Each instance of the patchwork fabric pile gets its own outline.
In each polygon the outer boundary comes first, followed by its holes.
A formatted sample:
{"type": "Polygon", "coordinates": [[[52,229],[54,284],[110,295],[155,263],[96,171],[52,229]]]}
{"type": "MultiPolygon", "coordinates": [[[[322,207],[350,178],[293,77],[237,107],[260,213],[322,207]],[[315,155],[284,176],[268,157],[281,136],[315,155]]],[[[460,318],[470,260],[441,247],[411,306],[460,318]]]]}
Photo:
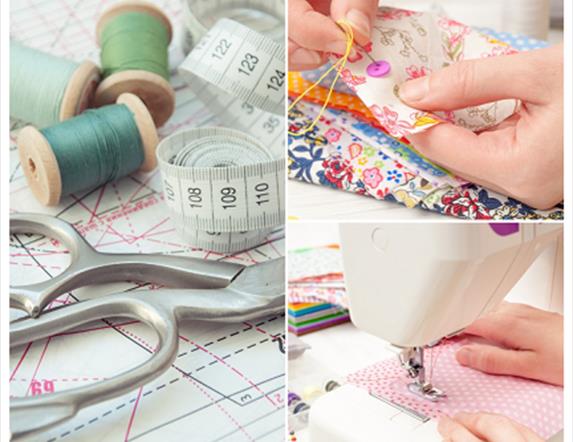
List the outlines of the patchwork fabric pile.
{"type": "MultiPolygon", "coordinates": [[[[411,208],[415,207],[465,219],[563,219],[563,209],[561,205],[549,210],[536,210],[516,200],[459,178],[420,155],[403,136],[424,130],[443,121],[449,121],[475,131],[496,125],[515,112],[520,103],[515,100],[505,100],[452,112],[434,113],[421,112],[405,105],[397,95],[398,85],[409,79],[423,76],[442,67],[464,59],[487,57],[544,47],[545,43],[527,38],[485,30],[478,31],[439,15],[381,7],[373,32],[372,44],[365,48],[372,58],[389,60],[393,71],[388,78],[371,80],[365,72],[371,60],[358,53],[340,73],[344,82],[337,86],[328,103],[328,107],[312,130],[302,133],[317,116],[328,95],[328,88],[334,79],[332,75],[310,91],[289,112],[289,132],[302,135],[289,135],[289,178],[348,191],[382,200],[397,202],[411,208]]],[[[326,67],[317,71],[289,74],[289,96],[293,99],[305,92],[325,71],[326,67]]],[[[453,150],[465,147],[452,145],[453,150]]]]}
{"type": "Polygon", "coordinates": [[[299,336],[314,331],[350,321],[342,271],[342,266],[339,247],[334,245],[324,247],[300,249],[289,252],[288,331],[299,336]]]}

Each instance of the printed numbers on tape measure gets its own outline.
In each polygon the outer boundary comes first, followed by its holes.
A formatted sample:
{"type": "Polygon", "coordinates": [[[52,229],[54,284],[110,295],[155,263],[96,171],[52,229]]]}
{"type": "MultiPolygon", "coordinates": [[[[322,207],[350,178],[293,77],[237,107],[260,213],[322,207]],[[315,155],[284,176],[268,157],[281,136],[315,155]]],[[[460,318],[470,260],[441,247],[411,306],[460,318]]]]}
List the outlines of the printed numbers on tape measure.
{"type": "Polygon", "coordinates": [[[240,63],[240,67],[238,69],[239,72],[248,76],[254,71],[259,61],[259,57],[251,53],[247,52],[244,56],[240,63]]]}
{"type": "Polygon", "coordinates": [[[275,69],[275,73],[271,75],[270,79],[267,83],[267,88],[276,91],[280,91],[283,89],[281,89],[284,85],[285,76],[285,72],[278,69],[275,69]]]}
{"type": "Polygon", "coordinates": [[[232,44],[231,42],[224,38],[222,38],[214,48],[212,53],[211,55],[216,58],[221,59],[225,56],[230,48],[231,48],[232,44]]]}
{"type": "Polygon", "coordinates": [[[201,208],[203,199],[202,198],[202,192],[201,188],[195,187],[189,187],[188,189],[188,193],[187,197],[189,204],[190,208],[201,208]]]}
{"type": "Polygon", "coordinates": [[[235,202],[237,201],[236,189],[233,187],[222,187],[221,192],[220,200],[222,204],[223,209],[229,209],[236,208],[235,202]]]}
{"type": "Polygon", "coordinates": [[[168,202],[175,202],[176,196],[175,190],[174,189],[170,182],[166,179],[165,178],[164,183],[165,197],[167,198],[168,202]]]}
{"type": "Polygon", "coordinates": [[[270,134],[272,134],[279,125],[280,125],[281,121],[278,117],[274,116],[270,116],[267,121],[266,120],[263,124],[263,128],[270,134]]]}
{"type": "Polygon", "coordinates": [[[256,204],[260,206],[266,203],[270,203],[268,198],[270,194],[268,193],[269,188],[269,184],[265,182],[261,182],[254,186],[255,193],[256,197],[256,204]]]}
{"type": "Polygon", "coordinates": [[[246,102],[243,102],[241,106],[241,109],[244,110],[247,115],[252,115],[255,110],[254,106],[246,102]]]}

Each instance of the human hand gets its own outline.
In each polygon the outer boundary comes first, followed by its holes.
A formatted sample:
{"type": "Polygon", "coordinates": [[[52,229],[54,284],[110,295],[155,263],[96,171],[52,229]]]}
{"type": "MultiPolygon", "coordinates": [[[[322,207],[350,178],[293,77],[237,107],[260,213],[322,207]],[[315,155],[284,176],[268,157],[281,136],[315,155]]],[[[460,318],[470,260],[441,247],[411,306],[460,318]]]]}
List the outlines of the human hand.
{"type": "Polygon", "coordinates": [[[315,69],[325,63],[327,59],[327,53],[345,54],[347,43],[345,34],[335,22],[344,19],[352,26],[356,42],[363,45],[369,43],[372,24],[376,15],[378,0],[288,0],[288,42],[289,70],[296,71],[315,69]]]}
{"type": "Polygon", "coordinates": [[[464,346],[457,351],[456,358],[460,364],[486,373],[517,376],[537,380],[556,385],[563,385],[563,319],[562,315],[541,310],[522,304],[503,303],[497,310],[477,320],[465,329],[465,333],[482,337],[491,342],[491,345],[474,343],[464,346]]]}
{"type": "Polygon", "coordinates": [[[451,442],[544,442],[541,438],[528,428],[506,417],[497,414],[479,413],[459,413],[453,419],[444,415],[439,419],[438,430],[444,441],[451,442]]]}
{"type": "Polygon", "coordinates": [[[460,176],[468,180],[517,199],[535,208],[549,209],[563,200],[563,45],[516,54],[476,60],[461,61],[423,78],[407,81],[400,86],[399,95],[404,102],[414,108],[430,111],[443,111],[460,109],[503,99],[516,98],[522,101],[521,109],[496,127],[477,133],[449,123],[439,124],[421,133],[407,136],[421,153],[460,176]]]}

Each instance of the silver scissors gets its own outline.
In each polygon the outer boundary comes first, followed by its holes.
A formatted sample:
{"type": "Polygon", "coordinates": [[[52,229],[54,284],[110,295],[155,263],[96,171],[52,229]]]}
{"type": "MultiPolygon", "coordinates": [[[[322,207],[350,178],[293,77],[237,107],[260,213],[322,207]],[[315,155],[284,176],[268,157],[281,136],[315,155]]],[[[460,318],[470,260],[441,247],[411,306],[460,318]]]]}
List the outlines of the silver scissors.
{"type": "Polygon", "coordinates": [[[10,324],[10,348],[66,331],[93,321],[109,317],[121,317],[139,320],[152,328],[158,337],[158,347],[151,357],[143,363],[104,381],[60,392],[11,400],[10,415],[12,438],[16,439],[46,430],[73,417],[83,408],[127,393],[157,378],[169,368],[177,355],[179,322],[187,320],[200,320],[218,322],[241,322],[265,315],[284,311],[285,279],[284,257],[251,266],[215,261],[155,254],[111,254],[98,252],[68,223],[52,216],[35,214],[16,214],[10,218],[10,232],[44,235],[60,241],[70,251],[71,263],[65,271],[52,279],[38,283],[10,288],[10,307],[26,311],[30,317],[16,320],[10,324]],[[171,287],[142,292],[118,293],[54,308],[44,312],[45,307],[58,296],[87,285],[119,281],[136,281],[155,282],[171,287]]]}

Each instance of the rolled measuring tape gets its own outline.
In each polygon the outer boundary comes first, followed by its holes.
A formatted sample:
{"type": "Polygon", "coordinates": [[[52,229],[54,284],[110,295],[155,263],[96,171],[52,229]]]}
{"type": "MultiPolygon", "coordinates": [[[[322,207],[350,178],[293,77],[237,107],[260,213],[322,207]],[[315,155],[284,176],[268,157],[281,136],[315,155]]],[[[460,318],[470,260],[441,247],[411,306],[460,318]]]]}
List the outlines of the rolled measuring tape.
{"type": "Polygon", "coordinates": [[[33,49],[11,40],[10,45],[10,116],[40,128],[51,126],[81,113],[92,104],[95,91],[100,79],[100,70],[95,64],[88,60],[78,63],[33,49]]]}
{"type": "MultiPolygon", "coordinates": [[[[187,0],[187,14],[192,16],[193,20],[189,21],[194,36],[201,36],[178,70],[193,91],[217,117],[223,126],[242,130],[257,138],[262,139],[274,149],[284,149],[284,129],[286,70],[284,45],[236,21],[226,18],[220,18],[206,33],[204,15],[213,10],[214,5],[203,0],[187,0]]],[[[237,0],[218,1],[218,9],[225,10],[252,3],[251,8],[258,5],[261,10],[270,11],[277,17],[284,17],[284,0],[267,1],[255,0],[248,2],[237,0]]]]}
{"type": "MultiPolygon", "coordinates": [[[[286,67],[284,46],[238,22],[225,18],[220,19],[207,32],[203,17],[217,10],[220,17],[225,9],[244,3],[238,0],[211,2],[203,0],[188,0],[187,5],[193,19],[194,35],[197,43],[179,68],[179,72],[197,95],[225,127],[197,128],[177,133],[162,141],[158,147],[157,156],[163,179],[164,195],[178,231],[192,246],[224,253],[232,253],[260,245],[271,231],[284,223],[284,191],[285,169],[284,149],[285,75],[286,67]]],[[[266,0],[264,8],[284,17],[284,0],[271,1],[266,0]]],[[[264,4],[257,0],[253,4],[264,4]]]]}
{"type": "Polygon", "coordinates": [[[284,42],[285,33],[284,28],[285,17],[284,12],[285,0],[225,0],[221,1],[203,0],[182,0],[183,14],[183,19],[187,32],[184,42],[185,53],[189,53],[191,49],[212,27],[219,18],[228,18],[240,23],[278,43],[284,42]]]}
{"type": "Polygon", "coordinates": [[[222,253],[232,253],[260,245],[273,229],[284,223],[284,195],[285,163],[284,158],[253,137],[234,129],[214,127],[204,127],[180,131],[161,141],[157,150],[157,157],[163,180],[164,196],[179,234],[189,243],[195,247],[222,253]]]}

